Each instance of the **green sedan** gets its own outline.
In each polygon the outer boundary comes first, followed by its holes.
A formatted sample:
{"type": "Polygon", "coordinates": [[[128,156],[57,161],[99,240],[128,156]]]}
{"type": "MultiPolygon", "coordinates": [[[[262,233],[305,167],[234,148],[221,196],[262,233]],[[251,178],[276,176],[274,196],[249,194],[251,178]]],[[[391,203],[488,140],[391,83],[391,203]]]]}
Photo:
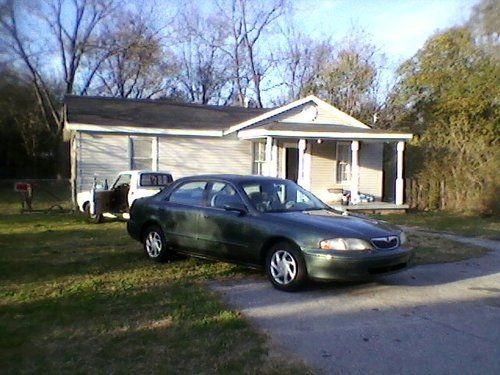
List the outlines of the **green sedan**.
{"type": "Polygon", "coordinates": [[[273,286],[281,290],[294,291],[303,286],[307,279],[328,280],[360,280],[407,269],[412,256],[411,250],[404,248],[405,234],[399,228],[380,221],[347,215],[332,209],[309,192],[290,180],[257,176],[221,175],[206,175],[181,178],[155,196],[136,200],[130,210],[130,219],[127,225],[129,234],[135,239],[142,242],[147,256],[158,262],[167,260],[176,252],[211,259],[217,259],[257,267],[264,267],[273,286]]]}

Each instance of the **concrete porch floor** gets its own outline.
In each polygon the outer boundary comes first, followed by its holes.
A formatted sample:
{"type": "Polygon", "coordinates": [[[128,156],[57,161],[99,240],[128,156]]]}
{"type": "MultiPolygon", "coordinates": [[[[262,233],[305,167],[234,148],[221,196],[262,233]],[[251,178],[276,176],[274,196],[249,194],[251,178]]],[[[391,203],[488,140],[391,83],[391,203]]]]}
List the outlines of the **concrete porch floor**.
{"type": "Polygon", "coordinates": [[[409,205],[405,204],[401,205],[396,205],[395,203],[381,202],[360,203],[356,205],[342,205],[337,202],[329,204],[332,208],[339,210],[345,210],[349,212],[372,213],[382,213],[380,214],[389,213],[405,213],[409,209],[409,205]]]}

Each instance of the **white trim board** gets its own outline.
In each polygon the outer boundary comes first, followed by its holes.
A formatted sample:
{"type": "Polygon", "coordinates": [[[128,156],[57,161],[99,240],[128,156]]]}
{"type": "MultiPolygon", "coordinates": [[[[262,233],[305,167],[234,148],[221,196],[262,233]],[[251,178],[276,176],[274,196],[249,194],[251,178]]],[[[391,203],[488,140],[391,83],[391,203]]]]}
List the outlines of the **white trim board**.
{"type": "Polygon", "coordinates": [[[313,95],[311,95],[293,102],[270,111],[246,121],[237,124],[224,131],[224,134],[229,134],[243,129],[260,122],[309,102],[314,102],[319,107],[345,121],[345,125],[352,126],[358,128],[363,128],[370,129],[370,127],[349,115],[313,95]]]}
{"type": "Polygon", "coordinates": [[[222,130],[203,130],[181,129],[172,129],[150,128],[142,128],[131,126],[111,126],[95,125],[75,123],[66,123],[65,128],[69,130],[110,133],[123,133],[137,135],[163,135],[196,136],[217,137],[221,137],[224,135],[222,130]]]}
{"type": "Polygon", "coordinates": [[[396,140],[411,140],[414,135],[407,133],[372,133],[354,132],[350,133],[346,132],[319,132],[297,131],[289,131],[258,129],[252,129],[248,130],[239,131],[237,136],[241,139],[247,139],[260,138],[269,136],[274,137],[312,138],[325,139],[351,139],[361,140],[365,139],[396,140]]]}

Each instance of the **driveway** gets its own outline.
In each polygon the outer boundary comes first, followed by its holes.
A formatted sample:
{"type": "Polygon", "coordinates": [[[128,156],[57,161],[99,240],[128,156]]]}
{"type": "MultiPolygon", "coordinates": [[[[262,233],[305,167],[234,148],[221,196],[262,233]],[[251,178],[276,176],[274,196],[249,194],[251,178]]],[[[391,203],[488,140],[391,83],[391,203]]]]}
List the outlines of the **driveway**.
{"type": "Polygon", "coordinates": [[[242,312],[259,328],[268,334],[274,344],[283,350],[301,358],[319,374],[500,374],[500,249],[496,240],[490,243],[495,250],[484,257],[456,263],[419,266],[402,273],[382,278],[375,282],[360,284],[314,284],[302,292],[290,294],[274,290],[263,277],[212,285],[232,307],[242,312]]]}

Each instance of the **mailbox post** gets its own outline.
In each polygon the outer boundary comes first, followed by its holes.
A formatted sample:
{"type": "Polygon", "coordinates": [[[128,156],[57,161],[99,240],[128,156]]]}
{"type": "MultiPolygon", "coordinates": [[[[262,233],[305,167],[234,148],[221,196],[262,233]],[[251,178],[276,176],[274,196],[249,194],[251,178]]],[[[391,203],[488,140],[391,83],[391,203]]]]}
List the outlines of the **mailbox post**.
{"type": "Polygon", "coordinates": [[[32,205],[33,195],[33,189],[31,184],[30,183],[22,182],[16,182],[14,188],[15,191],[20,193],[22,199],[21,202],[21,212],[27,211],[32,213],[33,209],[32,205]]]}

